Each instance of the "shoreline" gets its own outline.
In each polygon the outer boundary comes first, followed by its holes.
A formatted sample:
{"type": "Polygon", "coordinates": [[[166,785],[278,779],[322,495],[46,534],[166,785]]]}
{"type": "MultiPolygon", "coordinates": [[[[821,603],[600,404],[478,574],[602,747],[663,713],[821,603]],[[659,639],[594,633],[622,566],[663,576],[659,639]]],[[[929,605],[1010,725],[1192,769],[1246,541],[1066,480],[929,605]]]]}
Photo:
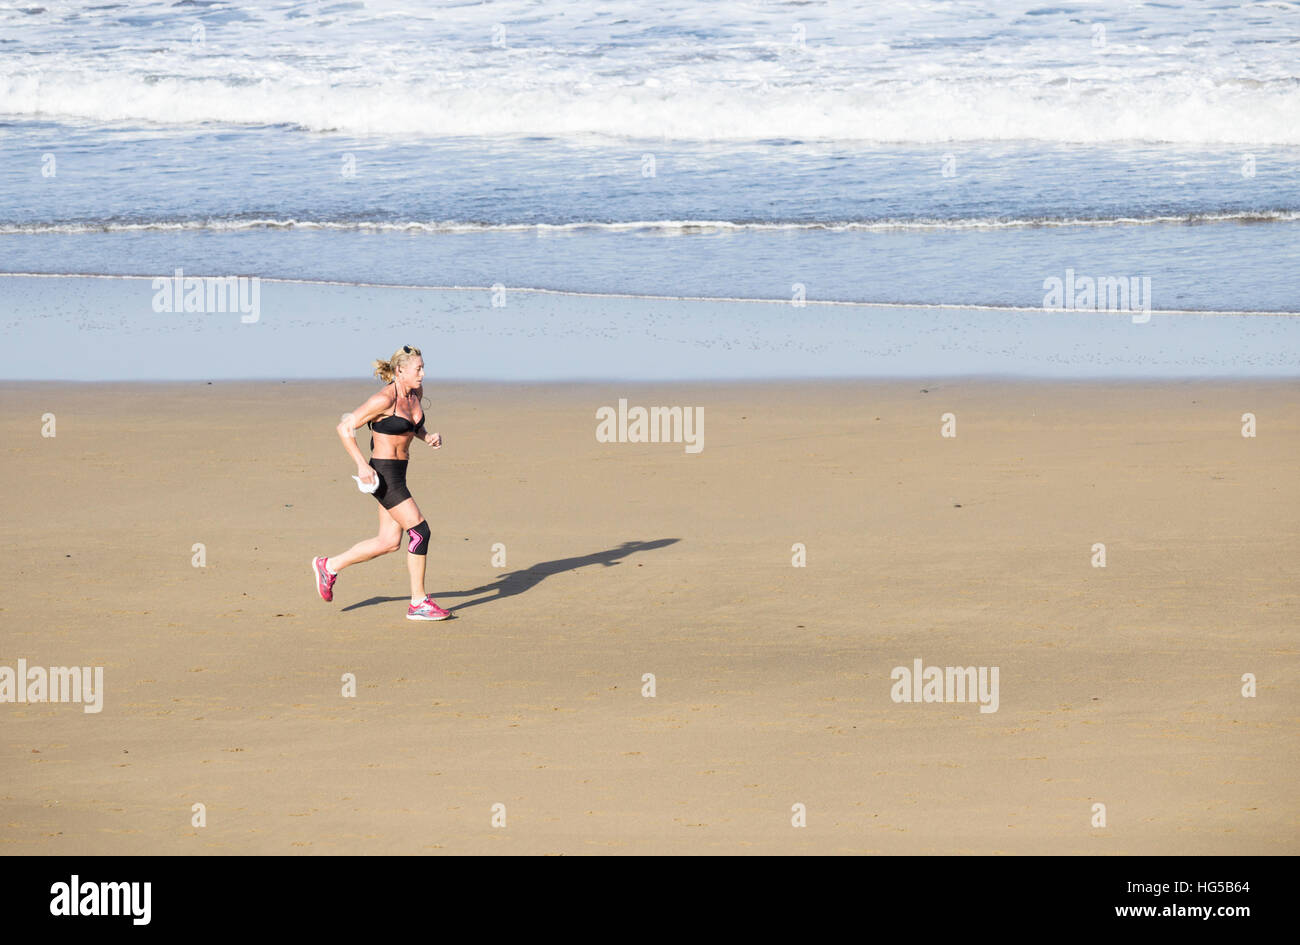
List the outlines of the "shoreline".
{"type": "Polygon", "coordinates": [[[520,292],[459,292],[271,282],[214,288],[194,301],[215,311],[173,312],[176,288],[155,290],[150,279],[0,279],[0,326],[8,342],[0,352],[0,377],[131,381],[138,380],[297,379],[358,376],[372,357],[387,356],[399,342],[425,349],[428,373],[449,381],[672,381],[1021,377],[1047,379],[1259,378],[1300,376],[1300,317],[1264,315],[1191,315],[927,309],[617,298],[520,292]]]}
{"type": "MultiPolygon", "coordinates": [[[[524,378],[458,378],[442,380],[426,377],[426,388],[450,387],[485,388],[497,387],[555,389],[570,387],[656,387],[683,388],[712,386],[738,388],[751,385],[758,389],[781,386],[818,387],[844,387],[909,384],[986,384],[1008,386],[1089,387],[1169,387],[1183,385],[1296,385],[1300,379],[1289,375],[1121,376],[1110,377],[973,374],[925,375],[802,377],[797,376],[673,378],[613,378],[589,377],[532,379],[524,378]]],[[[0,393],[5,389],[89,387],[118,388],[173,386],[179,388],[211,386],[222,387],[273,385],[366,385],[383,386],[371,376],[359,377],[295,377],[278,381],[261,377],[196,379],[151,378],[90,380],[43,380],[31,378],[0,378],[0,393]]]]}
{"type": "MultiPolygon", "coordinates": [[[[1042,306],[951,302],[933,303],[909,301],[848,300],[803,298],[800,305],[879,309],[1040,313],[1046,315],[1077,314],[1101,316],[1166,315],[1300,317],[1300,310],[1212,309],[1183,309],[1171,308],[1131,309],[1065,308],[1042,306]]],[[[701,296],[583,291],[534,286],[504,286],[509,292],[579,298],[616,300],[754,304],[791,306],[790,298],[726,296],[701,296]]],[[[191,273],[185,279],[255,278],[263,283],[302,286],[437,292],[493,293],[495,286],[389,283],[264,276],[252,276],[243,273],[197,274],[191,273]]],[[[0,272],[0,278],[80,279],[174,281],[174,274],[160,275],[93,273],[0,272]]]]}

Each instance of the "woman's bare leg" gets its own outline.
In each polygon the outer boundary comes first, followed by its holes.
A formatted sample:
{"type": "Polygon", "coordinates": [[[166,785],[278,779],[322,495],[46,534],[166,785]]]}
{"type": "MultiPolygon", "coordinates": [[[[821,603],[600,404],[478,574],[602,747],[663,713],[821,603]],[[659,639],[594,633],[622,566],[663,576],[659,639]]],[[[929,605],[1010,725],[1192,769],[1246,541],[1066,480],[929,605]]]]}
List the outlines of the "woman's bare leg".
{"type": "Polygon", "coordinates": [[[376,536],[357,543],[345,552],[327,559],[325,565],[330,572],[336,573],[349,566],[369,560],[384,554],[396,551],[400,547],[402,527],[387,510],[380,506],[378,510],[379,516],[379,530],[376,536]]]}
{"type": "MultiPolygon", "coordinates": [[[[411,601],[413,605],[420,604],[425,598],[424,584],[426,569],[426,555],[409,554],[409,550],[406,556],[410,581],[411,601]]],[[[414,499],[412,498],[403,501],[390,510],[392,517],[401,529],[409,529],[419,524],[424,517],[414,499]]]]}
{"type": "Polygon", "coordinates": [[[411,593],[411,604],[420,604],[426,596],[424,586],[427,556],[408,554],[407,559],[411,593]]]}

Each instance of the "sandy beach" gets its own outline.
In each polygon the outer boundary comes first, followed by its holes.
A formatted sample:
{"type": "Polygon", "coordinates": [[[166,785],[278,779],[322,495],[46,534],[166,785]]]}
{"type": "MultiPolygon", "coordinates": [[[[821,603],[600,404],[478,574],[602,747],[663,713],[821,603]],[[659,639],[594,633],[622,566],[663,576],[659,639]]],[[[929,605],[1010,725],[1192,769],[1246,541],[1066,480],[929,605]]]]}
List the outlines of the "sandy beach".
{"type": "Polygon", "coordinates": [[[433,529],[428,589],[455,618],[435,624],[406,621],[405,550],[343,572],[330,605],[317,598],[308,563],[374,533],[377,503],[357,492],[332,426],[375,388],[362,381],[85,384],[0,383],[5,461],[0,666],[103,666],[102,712],[72,704],[0,702],[0,850],[7,854],[595,854],[1295,854],[1300,852],[1297,625],[1300,621],[1300,385],[1293,381],[1060,382],[942,379],[758,383],[427,384],[429,429],[443,433],[442,450],[413,445],[410,487],[433,529]],[[627,403],[703,408],[703,445],[596,441],[597,408],[627,403]],[[998,668],[997,711],[972,702],[894,702],[891,672],[923,665],[998,668]],[[1257,436],[1242,437],[1244,413],[1256,416],[1257,436]],[[1257,677],[1257,695],[1243,696],[1243,674],[1257,677]],[[940,435],[951,412],[957,436],[940,435]]]}

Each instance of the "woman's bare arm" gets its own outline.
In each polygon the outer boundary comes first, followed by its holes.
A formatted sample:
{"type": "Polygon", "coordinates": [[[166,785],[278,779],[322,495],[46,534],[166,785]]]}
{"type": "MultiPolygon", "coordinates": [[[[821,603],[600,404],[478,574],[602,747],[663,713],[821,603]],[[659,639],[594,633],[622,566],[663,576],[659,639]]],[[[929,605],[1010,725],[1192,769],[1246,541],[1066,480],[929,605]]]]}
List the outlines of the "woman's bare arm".
{"type": "MultiPolygon", "coordinates": [[[[441,439],[440,434],[436,433],[431,434],[427,432],[425,425],[427,414],[422,410],[422,416],[421,421],[415,430],[416,437],[432,447],[436,448],[441,446],[441,439]]],[[[423,397],[423,389],[422,387],[415,392],[422,399],[423,397]]]]}
{"type": "Polygon", "coordinates": [[[345,449],[361,471],[363,480],[368,481],[373,472],[370,468],[355,439],[355,431],[381,415],[391,407],[385,391],[379,391],[366,400],[359,408],[344,415],[336,429],[345,449]]]}

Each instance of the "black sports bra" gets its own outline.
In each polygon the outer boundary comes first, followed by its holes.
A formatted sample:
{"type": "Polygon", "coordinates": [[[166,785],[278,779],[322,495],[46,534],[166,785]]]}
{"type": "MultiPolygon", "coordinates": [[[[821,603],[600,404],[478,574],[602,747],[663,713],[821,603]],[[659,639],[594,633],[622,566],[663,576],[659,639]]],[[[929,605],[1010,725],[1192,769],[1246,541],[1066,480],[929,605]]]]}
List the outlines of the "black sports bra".
{"type": "Polygon", "coordinates": [[[394,413],[370,422],[368,425],[372,431],[388,435],[403,435],[411,433],[418,429],[424,418],[422,414],[419,420],[414,422],[410,419],[396,414],[396,385],[394,381],[395,394],[394,413]]]}

